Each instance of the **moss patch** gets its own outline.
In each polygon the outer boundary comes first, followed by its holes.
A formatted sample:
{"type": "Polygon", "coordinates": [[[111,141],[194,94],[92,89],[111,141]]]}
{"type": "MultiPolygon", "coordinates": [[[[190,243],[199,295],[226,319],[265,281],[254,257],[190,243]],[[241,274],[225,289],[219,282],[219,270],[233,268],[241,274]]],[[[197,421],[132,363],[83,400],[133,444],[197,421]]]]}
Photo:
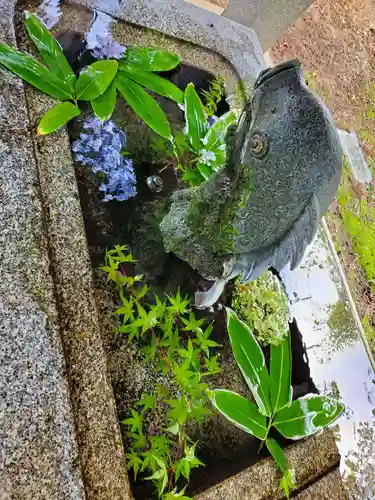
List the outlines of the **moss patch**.
{"type": "Polygon", "coordinates": [[[288,304],[286,296],[283,292],[278,282],[277,278],[267,271],[256,280],[252,281],[247,284],[243,284],[238,281],[236,282],[233,297],[233,308],[253,330],[261,344],[265,345],[269,344],[273,345],[277,345],[281,342],[288,331],[288,304]]]}

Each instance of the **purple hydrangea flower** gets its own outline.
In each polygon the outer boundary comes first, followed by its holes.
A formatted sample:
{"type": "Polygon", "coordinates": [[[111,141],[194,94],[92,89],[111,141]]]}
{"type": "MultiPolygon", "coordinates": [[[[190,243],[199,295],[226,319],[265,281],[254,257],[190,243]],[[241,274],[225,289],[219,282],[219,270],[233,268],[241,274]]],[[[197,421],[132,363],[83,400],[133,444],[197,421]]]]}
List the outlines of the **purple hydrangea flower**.
{"type": "Polygon", "coordinates": [[[96,35],[97,44],[92,50],[92,54],[94,58],[99,59],[121,59],[126,51],[126,47],[113,40],[111,34],[107,32],[106,36],[96,35]]]}
{"type": "Polygon", "coordinates": [[[101,183],[99,189],[104,195],[103,201],[109,201],[113,200],[124,201],[136,195],[136,180],[133,168],[132,160],[125,158],[121,153],[126,144],[126,134],[121,130],[110,120],[102,122],[96,117],[88,118],[84,123],[83,127],[86,132],[82,132],[77,140],[72,143],[72,150],[75,154],[75,161],[90,167],[94,174],[101,173],[105,175],[105,181],[101,183]]]}
{"type": "Polygon", "coordinates": [[[208,120],[209,126],[212,127],[212,126],[218,119],[218,117],[214,115],[210,116],[209,115],[208,120]]]}

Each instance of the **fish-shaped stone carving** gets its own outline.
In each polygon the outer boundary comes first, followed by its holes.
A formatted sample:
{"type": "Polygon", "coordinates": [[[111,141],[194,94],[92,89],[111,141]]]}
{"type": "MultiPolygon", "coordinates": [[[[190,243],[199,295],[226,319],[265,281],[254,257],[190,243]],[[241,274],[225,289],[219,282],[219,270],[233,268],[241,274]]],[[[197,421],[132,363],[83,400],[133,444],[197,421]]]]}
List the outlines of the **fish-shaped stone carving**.
{"type": "Polygon", "coordinates": [[[205,277],[217,280],[210,291],[196,294],[196,306],[203,308],[210,306],[218,299],[227,281],[239,275],[246,281],[256,278],[270,267],[280,271],[289,263],[292,270],[298,265],[308,244],[312,241],[320,220],[337,193],[342,167],[342,152],[337,132],[329,112],[321,101],[306,86],[300,64],[296,61],[290,61],[261,72],[255,83],[251,98],[244,108],[237,127],[227,137],[227,165],[198,187],[179,191],[173,194],[169,210],[160,224],[165,250],[186,261],[205,277]]]}

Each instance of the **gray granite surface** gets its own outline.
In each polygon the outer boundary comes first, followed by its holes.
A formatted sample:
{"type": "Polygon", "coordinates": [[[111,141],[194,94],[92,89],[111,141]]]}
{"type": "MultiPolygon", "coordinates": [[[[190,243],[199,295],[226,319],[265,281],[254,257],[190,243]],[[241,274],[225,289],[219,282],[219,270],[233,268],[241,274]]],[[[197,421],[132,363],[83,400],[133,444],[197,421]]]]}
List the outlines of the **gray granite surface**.
{"type": "MultiPolygon", "coordinates": [[[[85,497],[62,346],[55,297],[55,290],[50,268],[48,239],[45,233],[45,223],[39,183],[39,175],[34,157],[23,82],[0,69],[0,498],[29,500],[60,499],[78,500],[85,497]]],[[[13,44],[15,39],[12,22],[14,2],[0,0],[0,40],[13,44]]]]}
{"type": "Polygon", "coordinates": [[[285,32],[288,28],[294,24],[303,12],[306,9],[312,4],[312,0],[230,0],[228,6],[224,11],[222,15],[253,29],[256,33],[264,51],[268,50],[285,32]]]}

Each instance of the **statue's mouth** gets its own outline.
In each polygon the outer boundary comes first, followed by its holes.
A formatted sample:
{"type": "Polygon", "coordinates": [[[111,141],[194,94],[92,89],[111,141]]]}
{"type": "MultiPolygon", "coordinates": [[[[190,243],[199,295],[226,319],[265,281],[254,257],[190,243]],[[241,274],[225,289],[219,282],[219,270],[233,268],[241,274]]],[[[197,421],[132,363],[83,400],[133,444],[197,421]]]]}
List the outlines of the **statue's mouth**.
{"type": "Polygon", "coordinates": [[[292,69],[299,69],[300,65],[299,61],[295,60],[291,60],[280,64],[272,68],[269,68],[265,70],[261,71],[254,85],[254,90],[258,88],[262,85],[267,81],[271,79],[275,76],[285,71],[292,69]]]}

